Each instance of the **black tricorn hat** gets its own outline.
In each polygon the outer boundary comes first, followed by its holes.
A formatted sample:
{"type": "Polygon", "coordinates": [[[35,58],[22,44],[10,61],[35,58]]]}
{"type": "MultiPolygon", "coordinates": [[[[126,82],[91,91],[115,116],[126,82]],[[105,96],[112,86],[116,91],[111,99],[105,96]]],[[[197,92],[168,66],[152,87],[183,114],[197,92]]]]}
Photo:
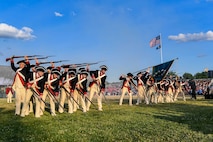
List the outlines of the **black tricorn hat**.
{"type": "Polygon", "coordinates": [[[103,69],[107,70],[108,69],[106,65],[101,65],[100,68],[103,69]]]}
{"type": "Polygon", "coordinates": [[[48,71],[48,69],[51,70],[54,68],[52,66],[48,66],[47,69],[48,71]]]}
{"type": "Polygon", "coordinates": [[[56,68],[52,69],[51,72],[52,74],[56,74],[60,76],[62,75],[60,71],[56,68]]]}
{"type": "Polygon", "coordinates": [[[88,72],[84,69],[82,69],[80,73],[80,74],[84,74],[88,75],[88,72]]]}
{"type": "Polygon", "coordinates": [[[30,68],[36,67],[37,66],[33,64],[29,66],[31,67],[30,68]]]}
{"type": "Polygon", "coordinates": [[[72,71],[76,73],[78,71],[74,68],[70,68],[69,67],[68,72],[72,71]]]}
{"type": "Polygon", "coordinates": [[[67,72],[69,73],[67,74],[71,74],[76,75],[76,72],[72,70],[67,72]]]}
{"type": "Polygon", "coordinates": [[[69,68],[68,70],[68,74],[71,74],[76,75],[77,70],[74,68],[69,68]]]}
{"type": "Polygon", "coordinates": [[[26,64],[25,60],[21,60],[17,62],[17,64],[24,63],[26,64]]]}
{"type": "Polygon", "coordinates": [[[46,69],[42,66],[37,66],[36,69],[36,71],[46,72],[46,69]]]}
{"type": "Polygon", "coordinates": [[[138,72],[137,75],[142,74],[142,72],[138,72]]]}
{"type": "Polygon", "coordinates": [[[133,74],[131,73],[127,73],[127,76],[133,77],[133,74]]]}
{"type": "Polygon", "coordinates": [[[85,68],[81,67],[83,68],[79,68],[78,71],[85,70],[85,68]]]}

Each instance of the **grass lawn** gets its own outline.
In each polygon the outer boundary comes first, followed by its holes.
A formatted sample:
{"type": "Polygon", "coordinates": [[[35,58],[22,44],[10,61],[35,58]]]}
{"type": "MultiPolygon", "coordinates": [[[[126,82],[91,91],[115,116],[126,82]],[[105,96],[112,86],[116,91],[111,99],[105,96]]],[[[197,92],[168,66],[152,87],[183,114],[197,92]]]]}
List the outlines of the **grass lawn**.
{"type": "MultiPolygon", "coordinates": [[[[124,104],[121,106],[118,105],[118,98],[108,98],[108,103],[103,103],[104,112],[99,112],[91,107],[90,112],[84,113],[79,110],[75,113],[71,114],[66,113],[58,114],[54,117],[52,117],[47,110],[41,118],[35,118],[32,113],[24,118],[14,115],[14,111],[15,107],[14,103],[10,104],[6,104],[6,99],[0,99],[0,142],[11,142],[9,141],[20,142],[24,141],[27,142],[33,141],[48,142],[64,142],[71,141],[83,142],[90,141],[95,142],[99,141],[103,142],[108,141],[156,141],[169,142],[184,141],[188,142],[193,141],[202,142],[208,142],[213,141],[213,100],[209,100],[199,99],[195,101],[188,99],[186,102],[180,101],[174,103],[145,105],[144,104],[128,106],[128,101],[124,99],[124,104]]],[[[94,101],[96,105],[96,100],[94,100],[94,101]]]]}

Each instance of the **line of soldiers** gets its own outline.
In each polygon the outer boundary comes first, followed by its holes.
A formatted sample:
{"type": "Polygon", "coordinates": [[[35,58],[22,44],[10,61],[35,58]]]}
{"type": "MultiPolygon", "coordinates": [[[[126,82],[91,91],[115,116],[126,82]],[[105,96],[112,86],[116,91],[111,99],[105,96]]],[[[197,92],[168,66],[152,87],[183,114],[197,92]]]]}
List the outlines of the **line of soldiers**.
{"type": "Polygon", "coordinates": [[[128,75],[121,75],[119,79],[119,80],[123,80],[123,83],[121,89],[121,94],[120,98],[119,105],[122,105],[124,96],[126,94],[130,95],[129,96],[129,104],[131,107],[132,103],[132,96],[134,92],[134,90],[137,90],[136,95],[137,93],[137,100],[136,105],[139,105],[143,100],[145,104],[155,103],[155,104],[159,103],[163,103],[168,102],[166,103],[177,101],[177,98],[179,94],[181,94],[183,98],[184,101],[186,101],[184,90],[186,89],[185,84],[186,86],[185,81],[181,80],[177,77],[175,79],[170,77],[162,80],[158,82],[156,82],[154,77],[148,71],[144,72],[140,72],[135,76],[131,73],[126,74],[128,75]],[[138,83],[134,83],[135,80],[138,83]]]}
{"type": "Polygon", "coordinates": [[[102,96],[105,90],[105,85],[107,66],[105,65],[100,66],[100,70],[89,71],[89,65],[85,68],[78,68],[74,66],[68,65],[63,65],[59,67],[54,67],[54,64],[46,68],[42,66],[40,66],[38,60],[36,60],[36,65],[30,65],[29,59],[26,55],[24,60],[18,61],[19,67],[15,67],[13,58],[10,59],[11,64],[11,68],[16,72],[13,83],[12,87],[15,92],[15,104],[16,108],[15,111],[15,115],[19,115],[22,117],[24,117],[33,111],[33,105],[32,100],[36,101],[35,102],[35,117],[40,117],[43,113],[47,104],[46,98],[49,97],[50,108],[50,112],[52,116],[56,116],[56,108],[55,104],[58,104],[58,113],[63,113],[65,108],[64,109],[65,102],[67,99],[68,107],[68,113],[72,113],[80,109],[84,112],[88,112],[92,103],[95,106],[92,101],[94,95],[97,95],[98,109],[100,111],[102,111],[102,96]],[[89,90],[89,95],[86,94],[89,90]],[[90,77],[90,83],[88,79],[88,78],[90,77]],[[63,67],[63,72],[61,71],[63,67]]]}

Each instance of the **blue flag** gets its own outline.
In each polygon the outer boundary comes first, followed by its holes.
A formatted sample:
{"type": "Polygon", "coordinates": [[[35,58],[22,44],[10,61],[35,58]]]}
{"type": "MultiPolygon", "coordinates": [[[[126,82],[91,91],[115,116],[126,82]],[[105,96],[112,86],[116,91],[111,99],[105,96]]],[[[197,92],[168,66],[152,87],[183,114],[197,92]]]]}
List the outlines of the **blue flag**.
{"type": "Polygon", "coordinates": [[[154,77],[156,82],[158,82],[162,80],[166,75],[174,61],[174,59],[172,60],[167,62],[154,66],[153,65],[152,73],[153,77],[154,77]]]}

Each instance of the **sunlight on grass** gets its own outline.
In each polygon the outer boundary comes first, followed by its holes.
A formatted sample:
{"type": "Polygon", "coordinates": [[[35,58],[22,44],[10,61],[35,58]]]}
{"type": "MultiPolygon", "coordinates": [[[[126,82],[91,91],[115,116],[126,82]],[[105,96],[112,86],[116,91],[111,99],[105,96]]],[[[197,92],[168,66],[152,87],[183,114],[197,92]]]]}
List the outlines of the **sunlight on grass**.
{"type": "Polygon", "coordinates": [[[156,104],[148,105],[142,104],[138,106],[128,106],[127,103],[121,106],[118,105],[118,100],[111,100],[110,105],[106,104],[103,104],[104,111],[100,112],[94,109],[86,113],[82,113],[80,110],[72,114],[65,113],[59,114],[55,117],[53,117],[47,112],[40,118],[35,118],[32,113],[24,118],[14,115],[14,111],[15,107],[14,104],[7,104],[5,99],[0,99],[0,132],[1,134],[0,141],[27,141],[25,142],[34,141],[45,141],[49,142],[54,141],[54,142],[61,141],[59,142],[74,141],[148,141],[200,141],[213,141],[213,100],[201,100],[193,101],[189,100],[185,102],[181,101],[170,104],[156,104]]]}

